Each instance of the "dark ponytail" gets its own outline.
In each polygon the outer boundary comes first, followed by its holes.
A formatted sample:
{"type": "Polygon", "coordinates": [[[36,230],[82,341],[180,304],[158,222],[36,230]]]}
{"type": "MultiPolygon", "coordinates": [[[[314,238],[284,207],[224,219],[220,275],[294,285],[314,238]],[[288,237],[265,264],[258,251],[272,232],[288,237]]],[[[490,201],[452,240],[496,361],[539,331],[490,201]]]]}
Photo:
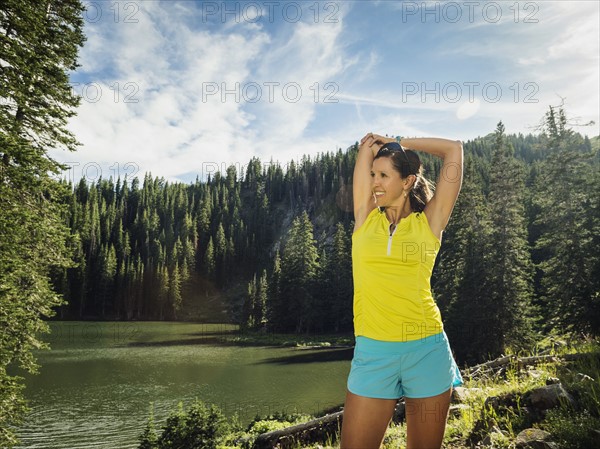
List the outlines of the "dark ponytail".
{"type": "Polygon", "coordinates": [[[418,212],[422,212],[427,204],[433,196],[433,191],[434,187],[430,181],[422,175],[423,170],[421,166],[417,178],[409,193],[410,202],[412,210],[418,212]]]}

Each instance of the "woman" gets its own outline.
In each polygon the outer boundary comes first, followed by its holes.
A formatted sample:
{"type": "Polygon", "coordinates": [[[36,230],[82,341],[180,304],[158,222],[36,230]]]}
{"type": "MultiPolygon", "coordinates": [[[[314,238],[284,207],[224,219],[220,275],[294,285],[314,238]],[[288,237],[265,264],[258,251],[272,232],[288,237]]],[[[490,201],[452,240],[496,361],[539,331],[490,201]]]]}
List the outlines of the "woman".
{"type": "Polygon", "coordinates": [[[354,284],[354,323],[356,344],[348,381],[341,436],[341,449],[360,448],[379,448],[391,419],[398,399],[404,396],[407,431],[407,449],[440,448],[443,440],[452,388],[462,384],[462,378],[454,360],[447,337],[443,329],[440,312],[431,294],[430,278],[441,243],[443,230],[447,225],[462,184],[463,151],[461,142],[435,138],[393,139],[370,133],[361,140],[354,172],[353,189],[355,225],[352,240],[352,253],[354,284]],[[425,178],[418,154],[414,150],[423,151],[442,158],[443,165],[433,196],[425,178]]]}

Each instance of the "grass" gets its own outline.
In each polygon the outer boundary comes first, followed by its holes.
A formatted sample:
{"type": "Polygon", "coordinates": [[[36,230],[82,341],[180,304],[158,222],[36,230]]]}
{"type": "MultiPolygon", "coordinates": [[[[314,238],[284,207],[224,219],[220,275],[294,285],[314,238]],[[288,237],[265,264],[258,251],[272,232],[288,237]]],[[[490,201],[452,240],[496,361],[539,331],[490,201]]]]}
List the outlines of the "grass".
{"type": "MultiPolygon", "coordinates": [[[[550,347],[549,354],[558,356],[570,353],[588,352],[591,356],[569,363],[547,363],[541,364],[530,370],[520,369],[512,363],[503,374],[489,376],[475,380],[465,380],[464,388],[473,389],[466,403],[471,409],[461,411],[459,417],[449,417],[446,428],[443,447],[448,448],[470,448],[468,441],[473,432],[478,421],[482,416],[492,421],[501,432],[492,433],[488,447],[499,448],[514,448],[517,434],[526,428],[535,427],[550,432],[550,441],[554,441],[563,449],[586,449],[599,446],[600,426],[600,344],[596,341],[584,341],[570,345],[552,345],[552,341],[542,341],[540,345],[529,353],[519,353],[520,357],[540,354],[550,347]],[[533,388],[544,386],[548,378],[558,378],[567,391],[575,397],[580,407],[575,411],[565,406],[549,410],[542,421],[535,423],[531,422],[522,403],[522,395],[533,388]],[[493,408],[484,406],[486,398],[493,396],[509,395],[514,395],[516,406],[496,412],[493,408]],[[582,381],[579,373],[587,375],[590,379],[582,381]]],[[[402,424],[391,424],[386,433],[382,449],[396,449],[406,446],[406,426],[402,424]]],[[[339,449],[339,443],[333,445],[325,446],[313,445],[308,448],[339,449]]]]}
{"type": "MultiPolygon", "coordinates": [[[[571,362],[547,362],[528,369],[518,367],[516,363],[512,363],[499,373],[486,375],[472,380],[468,374],[463,376],[468,395],[464,402],[469,408],[459,409],[458,416],[450,416],[447,422],[443,448],[469,448],[480,442],[488,433],[488,423],[494,425],[497,431],[488,436],[488,444],[478,447],[514,448],[517,435],[526,428],[535,427],[550,432],[550,439],[565,449],[579,449],[599,447],[600,429],[600,342],[593,340],[572,341],[568,344],[550,337],[537,344],[529,353],[519,352],[520,357],[543,354],[558,356],[571,353],[586,353],[590,356],[571,362]],[[541,421],[533,422],[523,405],[522,396],[531,389],[545,385],[549,378],[558,379],[563,386],[575,399],[578,405],[575,411],[564,405],[559,408],[548,410],[541,421]],[[494,408],[485,405],[486,399],[494,396],[509,397],[513,399],[511,406],[494,408]]],[[[224,449],[251,447],[252,442],[259,434],[308,421],[315,417],[307,415],[278,415],[266,417],[257,417],[253,423],[245,429],[234,425],[230,427],[232,431],[219,448],[224,449]],[[246,440],[246,445],[239,443],[241,438],[246,440]]],[[[382,449],[398,449],[406,446],[406,425],[391,423],[384,437],[382,449]]],[[[289,335],[266,335],[265,337],[282,344],[315,346],[314,337],[288,339],[289,335]]],[[[296,448],[321,449],[339,449],[339,439],[330,438],[325,443],[308,446],[299,444],[296,448]]],[[[348,337],[333,336],[319,341],[322,345],[341,344],[348,337]]],[[[250,336],[251,343],[255,344],[262,340],[254,336],[250,336]]]]}
{"type": "Polygon", "coordinates": [[[528,354],[520,352],[521,357],[535,355],[544,352],[558,356],[569,353],[583,352],[590,353],[589,357],[565,364],[559,363],[541,363],[531,370],[519,369],[515,364],[511,364],[502,375],[489,376],[475,381],[466,381],[464,387],[469,388],[480,388],[466,401],[472,410],[461,414],[460,418],[449,418],[444,441],[446,447],[469,447],[466,441],[474,432],[477,419],[482,416],[492,421],[503,432],[494,434],[490,446],[501,448],[514,447],[514,441],[519,432],[529,427],[537,427],[550,432],[552,441],[556,441],[563,448],[575,448],[594,447],[589,442],[594,429],[600,429],[600,404],[599,400],[600,384],[600,343],[591,341],[584,341],[570,345],[552,345],[552,341],[542,341],[540,345],[528,354]],[[536,387],[543,386],[548,378],[558,378],[567,391],[573,395],[581,408],[575,412],[566,406],[549,411],[542,421],[533,423],[522,406],[521,398],[524,393],[536,387]],[[497,412],[492,407],[484,408],[486,397],[504,395],[513,394],[517,405],[497,412]],[[592,379],[581,383],[579,373],[584,373],[592,379]],[[572,424],[575,416],[577,425],[572,424]]]}
{"type": "Polygon", "coordinates": [[[477,418],[482,414],[493,420],[504,435],[497,434],[497,441],[493,441],[493,447],[514,447],[514,441],[519,432],[528,427],[537,427],[550,432],[552,441],[556,441],[563,448],[589,447],[589,437],[593,429],[600,429],[600,404],[599,400],[600,384],[600,344],[596,341],[583,341],[569,345],[555,345],[553,339],[543,340],[530,354],[520,353],[519,356],[538,355],[541,351],[557,356],[570,353],[589,353],[590,357],[567,363],[546,363],[537,365],[534,369],[526,370],[511,364],[503,375],[491,376],[474,381],[467,381],[465,387],[470,388],[481,388],[466,403],[472,407],[471,411],[457,419],[449,419],[444,440],[448,447],[467,447],[453,444],[453,438],[460,436],[458,442],[467,440],[473,431],[477,418]],[[575,413],[565,406],[549,411],[541,422],[535,423],[530,422],[528,415],[522,407],[521,396],[530,389],[545,385],[548,378],[557,378],[566,390],[574,396],[580,407],[575,413]],[[516,406],[498,413],[490,408],[484,410],[485,398],[499,395],[514,394],[516,406]],[[581,383],[579,373],[584,373],[592,379],[581,383]],[[572,424],[574,416],[581,416],[576,427],[572,424]]]}

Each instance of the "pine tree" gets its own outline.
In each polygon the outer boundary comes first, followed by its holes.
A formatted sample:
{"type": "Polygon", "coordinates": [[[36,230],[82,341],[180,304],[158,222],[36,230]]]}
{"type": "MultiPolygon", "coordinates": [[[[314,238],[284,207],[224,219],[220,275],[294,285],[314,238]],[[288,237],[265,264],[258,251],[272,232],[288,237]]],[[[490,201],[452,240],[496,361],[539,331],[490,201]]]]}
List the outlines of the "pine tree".
{"type": "Polygon", "coordinates": [[[281,287],[281,297],[285,299],[288,316],[283,325],[287,330],[292,330],[297,333],[304,332],[309,332],[313,329],[318,316],[315,300],[314,288],[318,266],[317,248],[314,241],[312,224],[305,210],[301,216],[294,219],[286,241],[282,264],[281,287]]]}
{"type": "Polygon", "coordinates": [[[170,277],[168,300],[173,312],[173,318],[177,321],[177,313],[181,308],[182,299],[181,288],[181,277],[180,273],[179,264],[176,262],[170,277]]]}
{"type": "Polygon", "coordinates": [[[351,243],[346,230],[342,223],[337,223],[334,237],[332,258],[331,263],[333,270],[332,276],[335,287],[334,295],[331,297],[332,305],[332,327],[335,332],[351,330],[353,322],[352,305],[353,307],[353,285],[352,272],[351,243]]]}
{"type": "Polygon", "coordinates": [[[331,318],[322,323],[324,331],[332,331],[336,332],[352,330],[353,318],[353,283],[352,274],[351,245],[347,232],[342,223],[337,223],[332,244],[326,246],[321,249],[319,277],[318,299],[322,316],[331,318]]]}
{"type": "Polygon", "coordinates": [[[166,266],[161,264],[157,268],[157,280],[159,288],[157,294],[158,294],[157,298],[159,310],[159,320],[163,321],[164,317],[164,313],[165,309],[169,303],[170,296],[171,290],[171,281],[168,270],[166,266]]]}
{"type": "MultiPolygon", "coordinates": [[[[206,249],[210,238],[210,226],[212,210],[212,204],[210,201],[210,196],[211,195],[207,194],[207,198],[203,201],[198,218],[198,245],[199,249],[198,254],[203,255],[206,253],[206,249]]],[[[205,264],[201,257],[198,261],[197,266],[201,267],[205,264]]]]}
{"type": "Polygon", "coordinates": [[[243,329],[254,329],[257,323],[256,320],[257,287],[256,275],[254,275],[252,280],[248,283],[247,288],[247,293],[244,299],[242,311],[242,319],[241,321],[243,329]]]}
{"type": "Polygon", "coordinates": [[[204,258],[204,268],[208,275],[213,276],[215,272],[216,263],[215,262],[215,252],[212,237],[210,237],[204,258]]]}
{"type": "Polygon", "coordinates": [[[539,264],[542,273],[540,298],[550,327],[559,326],[564,330],[591,332],[597,335],[600,331],[600,315],[598,273],[598,203],[592,200],[598,198],[598,165],[590,162],[598,154],[575,151],[577,147],[585,147],[580,136],[576,136],[566,125],[567,119],[564,111],[561,107],[557,114],[551,106],[545,118],[545,133],[550,154],[543,164],[542,174],[537,178],[535,202],[541,211],[535,222],[544,230],[536,244],[536,249],[547,255],[539,264]],[[590,186],[593,193],[587,192],[590,186]]]}
{"type": "Polygon", "coordinates": [[[266,309],[269,286],[268,285],[267,271],[264,268],[262,273],[257,286],[256,298],[255,317],[256,327],[261,330],[265,330],[267,326],[267,313],[266,309]]]}
{"type": "Polygon", "coordinates": [[[475,168],[473,157],[466,155],[464,171],[464,181],[450,220],[443,236],[443,240],[434,274],[438,273],[432,281],[432,289],[434,297],[440,308],[444,325],[458,360],[473,364],[488,359],[488,348],[494,344],[493,325],[496,319],[489,311],[493,303],[487,291],[487,279],[491,264],[490,257],[488,252],[491,233],[491,225],[485,199],[482,190],[482,181],[475,168]]]}
{"type": "Polygon", "coordinates": [[[100,279],[98,283],[100,292],[101,304],[100,308],[102,317],[106,316],[106,312],[107,302],[113,299],[115,291],[114,291],[116,271],[117,265],[115,247],[111,244],[108,246],[103,244],[99,259],[99,273],[100,279]]]}
{"type": "Polygon", "coordinates": [[[506,143],[504,132],[504,126],[501,121],[496,128],[490,179],[490,187],[489,202],[493,229],[490,242],[495,268],[491,273],[488,281],[489,291],[494,303],[498,321],[493,328],[497,331],[497,356],[503,351],[505,345],[520,348],[529,346],[532,342],[532,327],[533,311],[531,306],[533,269],[527,236],[527,227],[525,222],[524,191],[525,169],[514,157],[514,150],[511,145],[506,143]]]}
{"type": "Polygon", "coordinates": [[[49,347],[39,339],[40,333],[49,332],[49,328],[42,318],[54,315],[52,308],[64,302],[53,290],[49,277],[51,270],[60,270],[70,267],[69,232],[61,218],[69,197],[65,186],[50,177],[66,168],[50,158],[47,152],[53,148],[75,150],[77,142],[66,126],[68,118],[73,116],[80,99],[72,94],[67,73],[77,68],[77,54],[84,41],[82,11],[80,0],[48,1],[43,5],[17,0],[4,0],[0,5],[0,103],[0,286],[0,328],[11,330],[0,338],[0,396],[11,400],[0,400],[0,446],[11,447],[18,442],[10,426],[19,424],[27,410],[18,378],[8,375],[5,368],[12,362],[31,373],[36,373],[38,366],[30,350],[49,347]]]}
{"type": "Polygon", "coordinates": [[[227,274],[226,259],[227,253],[227,241],[224,230],[223,224],[219,223],[216,234],[215,241],[215,257],[216,275],[216,279],[219,285],[222,286],[224,285],[225,278],[227,274]]]}
{"type": "MultiPolygon", "coordinates": [[[[317,324],[316,332],[323,332],[331,330],[330,328],[335,326],[336,317],[333,312],[334,304],[334,299],[336,292],[336,285],[334,280],[335,272],[329,253],[332,252],[331,245],[324,244],[319,249],[319,263],[320,269],[317,273],[315,281],[316,285],[315,289],[317,302],[320,304],[319,310],[321,317],[317,324]]],[[[326,242],[326,237],[323,232],[320,240],[326,242]]]]}
{"type": "Polygon", "coordinates": [[[146,425],[143,432],[139,437],[140,444],[137,449],[157,449],[158,437],[156,431],[154,419],[154,405],[151,401],[149,408],[149,417],[146,425]]]}
{"type": "Polygon", "coordinates": [[[277,248],[275,256],[273,259],[273,267],[269,284],[269,289],[267,297],[266,313],[267,319],[267,329],[270,331],[276,330],[283,321],[285,314],[285,304],[281,297],[281,260],[279,252],[277,248]]]}

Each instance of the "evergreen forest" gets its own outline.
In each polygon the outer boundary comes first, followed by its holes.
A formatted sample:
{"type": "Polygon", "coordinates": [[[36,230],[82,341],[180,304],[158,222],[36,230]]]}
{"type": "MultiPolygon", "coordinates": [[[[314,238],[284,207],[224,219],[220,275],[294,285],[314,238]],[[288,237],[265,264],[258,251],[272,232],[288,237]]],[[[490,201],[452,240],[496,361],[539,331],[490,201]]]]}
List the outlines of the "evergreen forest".
{"type": "MultiPolygon", "coordinates": [[[[8,375],[7,367],[13,363],[33,374],[39,369],[32,351],[49,347],[42,335],[49,330],[47,320],[187,320],[237,324],[247,333],[352,334],[352,299],[351,233],[353,228],[352,177],[358,144],[314,156],[300,155],[285,166],[252,158],[241,172],[234,166],[205,180],[184,184],[146,173],[143,179],[82,179],[73,184],[62,177],[68,167],[49,157],[51,150],[77,151],[80,144],[67,127],[82,99],[73,93],[69,75],[78,68],[78,52],[85,42],[83,14],[85,7],[79,0],[32,2],[1,0],[0,11],[0,330],[0,443],[10,445],[16,440],[7,425],[18,423],[26,411],[22,379],[8,375]]],[[[600,332],[600,139],[581,134],[563,104],[548,107],[533,133],[519,136],[506,131],[500,117],[488,135],[464,142],[464,181],[433,270],[432,289],[459,364],[473,364],[499,355],[507,348],[529,347],[543,335],[568,333],[597,337],[600,332]]],[[[442,160],[420,153],[428,180],[438,180],[442,160]]],[[[322,149],[308,147],[305,153],[313,155],[322,149]]],[[[403,134],[403,130],[389,129],[389,134],[403,134]]],[[[347,135],[347,143],[361,138],[347,135]]]]}
{"type": "MultiPolygon", "coordinates": [[[[245,330],[308,334],[352,332],[352,296],[351,236],[353,225],[351,188],[353,168],[358,149],[356,144],[346,149],[289,162],[285,171],[280,165],[252,159],[243,174],[230,165],[225,175],[217,173],[205,182],[171,183],[147,173],[143,180],[102,179],[63,186],[73,194],[63,197],[63,216],[73,253],[73,266],[55,270],[51,279],[67,302],[58,309],[60,319],[141,320],[171,320],[188,319],[238,323],[245,330]]],[[[593,141],[571,130],[563,107],[550,107],[543,121],[543,132],[537,135],[507,135],[501,121],[490,135],[464,143],[465,160],[463,185],[434,268],[432,289],[460,361],[474,363],[501,354],[506,346],[526,346],[553,329],[595,334],[600,330],[600,268],[598,255],[599,215],[598,138],[593,141]]],[[[437,180],[442,160],[420,152],[427,178],[437,180]]]]}

